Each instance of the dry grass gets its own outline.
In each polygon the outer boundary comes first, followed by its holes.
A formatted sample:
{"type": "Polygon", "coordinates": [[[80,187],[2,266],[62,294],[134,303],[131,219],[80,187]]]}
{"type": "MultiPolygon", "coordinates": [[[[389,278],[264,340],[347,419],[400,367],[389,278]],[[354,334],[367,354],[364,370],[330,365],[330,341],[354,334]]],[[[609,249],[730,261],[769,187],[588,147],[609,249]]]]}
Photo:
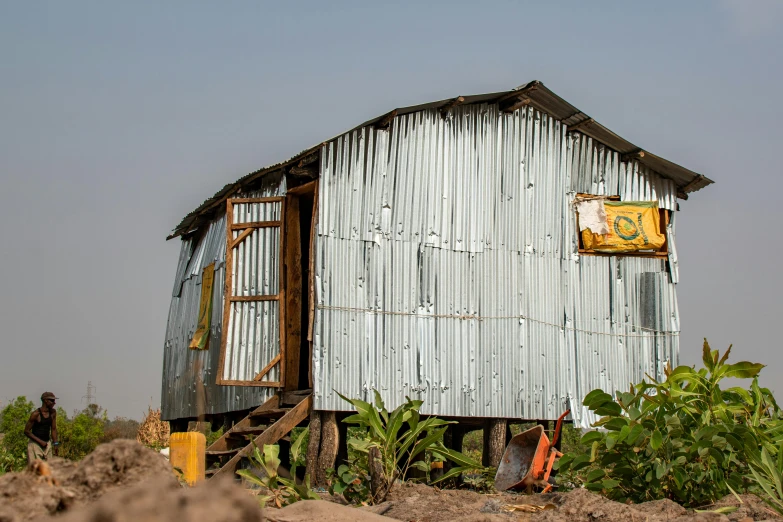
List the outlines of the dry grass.
{"type": "Polygon", "coordinates": [[[166,448],[169,444],[169,438],[170,434],[169,423],[161,420],[161,413],[159,409],[154,410],[148,407],[148,411],[138,430],[136,440],[146,446],[157,449],[166,448]]]}

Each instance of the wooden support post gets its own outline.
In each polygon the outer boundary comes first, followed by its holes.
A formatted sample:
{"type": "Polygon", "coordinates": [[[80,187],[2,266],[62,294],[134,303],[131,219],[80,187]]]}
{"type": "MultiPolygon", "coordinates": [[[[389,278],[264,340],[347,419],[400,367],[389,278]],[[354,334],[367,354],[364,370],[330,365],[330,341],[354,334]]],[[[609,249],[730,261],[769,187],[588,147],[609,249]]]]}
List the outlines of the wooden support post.
{"type": "Polygon", "coordinates": [[[290,442],[286,440],[280,439],[277,443],[279,447],[279,453],[278,457],[280,461],[280,467],[290,472],[291,465],[290,452],[290,442]]]}
{"type": "Polygon", "coordinates": [[[326,470],[330,468],[335,468],[337,453],[339,442],[339,431],[335,412],[321,412],[321,435],[320,448],[316,473],[317,478],[316,483],[320,485],[327,483],[326,470]]]}
{"type": "Polygon", "coordinates": [[[561,432],[556,442],[555,443],[555,448],[557,451],[561,451],[563,437],[563,433],[565,429],[569,424],[572,425],[572,423],[569,423],[564,421],[561,427],[561,432]]]}
{"type": "Polygon", "coordinates": [[[341,419],[337,419],[338,435],[338,443],[336,460],[335,465],[335,469],[342,464],[347,464],[348,460],[348,456],[347,431],[348,425],[342,422],[341,419]]]}
{"type": "Polygon", "coordinates": [[[169,421],[170,427],[170,433],[187,432],[188,426],[190,419],[177,419],[169,421]]]}
{"type": "Polygon", "coordinates": [[[482,455],[482,461],[485,466],[494,467],[498,467],[505,449],[505,443],[507,423],[505,419],[489,419],[486,424],[484,431],[484,446],[486,455],[482,455]]]}
{"type": "Polygon", "coordinates": [[[370,489],[373,499],[377,499],[386,483],[383,466],[381,461],[380,450],[376,447],[371,447],[368,453],[368,464],[370,475],[370,489]]]}
{"type": "Polygon", "coordinates": [[[317,483],[318,456],[320,448],[321,430],[321,412],[313,410],[310,415],[309,428],[309,441],[306,456],[306,474],[310,476],[311,485],[322,485],[317,483]]]}
{"type": "Polygon", "coordinates": [[[285,212],[285,226],[283,230],[285,234],[285,249],[284,256],[286,288],[285,302],[279,304],[286,307],[285,318],[285,333],[286,345],[284,350],[286,375],[281,377],[284,382],[284,391],[298,390],[299,380],[299,365],[302,323],[302,285],[301,248],[299,202],[299,197],[289,195],[286,199],[285,212]]]}
{"type": "MultiPolygon", "coordinates": [[[[444,444],[447,448],[455,451],[462,452],[464,435],[465,434],[464,429],[460,424],[453,424],[448,426],[448,428],[444,436],[444,444]]],[[[453,464],[448,460],[444,465],[443,473],[447,473],[451,468],[453,464]]],[[[461,482],[461,475],[448,480],[453,480],[455,486],[459,486],[461,482]]]]}

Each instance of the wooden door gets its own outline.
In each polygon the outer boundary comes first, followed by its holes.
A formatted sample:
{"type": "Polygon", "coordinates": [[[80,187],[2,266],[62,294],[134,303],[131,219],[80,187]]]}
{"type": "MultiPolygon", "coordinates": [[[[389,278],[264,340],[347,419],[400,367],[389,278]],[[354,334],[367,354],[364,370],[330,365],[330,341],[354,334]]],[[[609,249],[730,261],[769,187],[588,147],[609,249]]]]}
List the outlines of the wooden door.
{"type": "Polygon", "coordinates": [[[283,387],[285,378],[284,329],[285,302],[283,256],[285,197],[267,197],[263,198],[236,198],[227,200],[226,215],[226,253],[222,342],[217,383],[224,385],[283,387]]]}

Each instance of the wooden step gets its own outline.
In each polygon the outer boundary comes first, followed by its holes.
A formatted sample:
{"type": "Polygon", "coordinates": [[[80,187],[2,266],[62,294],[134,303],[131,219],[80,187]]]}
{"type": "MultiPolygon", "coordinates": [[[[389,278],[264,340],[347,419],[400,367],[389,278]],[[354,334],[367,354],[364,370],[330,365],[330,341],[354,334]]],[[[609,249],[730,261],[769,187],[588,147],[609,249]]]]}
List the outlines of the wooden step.
{"type": "Polygon", "coordinates": [[[307,389],[305,390],[299,390],[293,391],[283,392],[281,398],[281,404],[284,406],[294,406],[303,400],[308,396],[312,394],[312,389],[307,389]]]}
{"type": "Polygon", "coordinates": [[[265,426],[246,426],[244,427],[234,428],[227,433],[227,436],[233,438],[243,438],[247,436],[257,436],[264,432],[268,428],[265,426]]]}
{"type": "Polygon", "coordinates": [[[205,452],[207,457],[219,457],[223,456],[232,455],[238,452],[242,448],[233,448],[235,449],[221,450],[209,450],[205,452]]]}
{"type": "Polygon", "coordinates": [[[290,411],[290,408],[274,408],[260,411],[256,411],[252,412],[247,416],[250,418],[276,417],[281,417],[290,411]]]}
{"type": "MultiPolygon", "coordinates": [[[[207,448],[207,450],[216,450],[218,451],[231,449],[232,444],[228,441],[235,441],[238,439],[229,437],[230,431],[240,428],[254,425],[254,419],[252,419],[248,416],[240,421],[230,430],[224,433],[220,438],[207,448]]],[[[274,395],[262,405],[255,409],[253,413],[269,409],[276,409],[280,407],[279,395],[274,395]]]]}
{"type": "Polygon", "coordinates": [[[211,479],[222,476],[228,476],[235,477],[235,472],[241,460],[249,455],[255,447],[261,448],[266,444],[274,444],[288,435],[293,428],[306,419],[312,408],[312,395],[311,394],[291,409],[276,422],[272,424],[256,437],[252,442],[248,444],[228,461],[218,472],[212,475],[211,479]]]}

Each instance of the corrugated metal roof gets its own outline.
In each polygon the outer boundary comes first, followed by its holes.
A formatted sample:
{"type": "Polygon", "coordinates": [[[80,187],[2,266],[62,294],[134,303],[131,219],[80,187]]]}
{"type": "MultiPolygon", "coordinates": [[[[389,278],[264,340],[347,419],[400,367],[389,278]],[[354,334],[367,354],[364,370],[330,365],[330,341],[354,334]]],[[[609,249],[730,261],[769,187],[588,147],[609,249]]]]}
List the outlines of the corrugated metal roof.
{"type": "MultiPolygon", "coordinates": [[[[402,115],[433,108],[445,108],[460,104],[497,103],[500,109],[506,110],[529,105],[548,114],[566,125],[569,131],[575,130],[617,151],[624,160],[635,160],[674,182],[681,198],[714,182],[708,178],[647,151],[622,138],[587,115],[547,88],[539,81],[533,81],[508,91],[477,95],[463,96],[397,109],[366,122],[356,128],[375,124],[393,115],[402,115]]],[[[222,210],[219,204],[232,194],[251,186],[261,177],[268,173],[286,169],[317,153],[323,144],[333,140],[333,138],[303,151],[286,161],[257,170],[226,186],[185,217],[167,239],[189,233],[212,218],[215,210],[222,210]]]]}

